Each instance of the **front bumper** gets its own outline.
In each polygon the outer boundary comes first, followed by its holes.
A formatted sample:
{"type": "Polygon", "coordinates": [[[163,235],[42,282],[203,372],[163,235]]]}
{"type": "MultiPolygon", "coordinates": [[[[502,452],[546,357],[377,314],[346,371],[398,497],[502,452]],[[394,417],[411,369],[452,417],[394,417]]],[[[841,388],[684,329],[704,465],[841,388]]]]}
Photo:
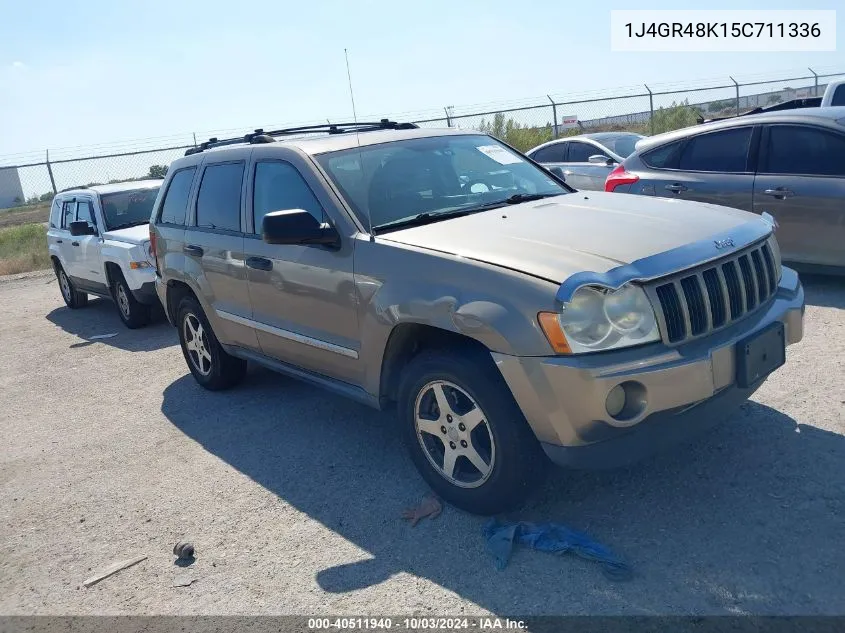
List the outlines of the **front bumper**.
{"type": "Polygon", "coordinates": [[[494,359],[522,411],[550,458],[560,464],[576,467],[596,468],[613,467],[636,461],[673,443],[680,442],[717,423],[755,391],[763,381],[744,389],[737,387],[735,350],[737,342],[777,321],[783,322],[787,346],[800,341],[803,335],[804,293],[796,272],[784,267],[780,286],[769,306],[710,336],[673,348],[657,343],[631,349],[579,356],[519,357],[493,353],[494,359]],[[639,414],[623,422],[609,417],[605,405],[607,395],[614,386],[627,381],[639,382],[645,388],[646,404],[639,414]]]}
{"type": "Polygon", "coordinates": [[[141,284],[139,288],[132,289],[133,297],[140,303],[147,305],[154,305],[159,303],[159,299],[156,290],[154,281],[150,281],[141,284]]]}

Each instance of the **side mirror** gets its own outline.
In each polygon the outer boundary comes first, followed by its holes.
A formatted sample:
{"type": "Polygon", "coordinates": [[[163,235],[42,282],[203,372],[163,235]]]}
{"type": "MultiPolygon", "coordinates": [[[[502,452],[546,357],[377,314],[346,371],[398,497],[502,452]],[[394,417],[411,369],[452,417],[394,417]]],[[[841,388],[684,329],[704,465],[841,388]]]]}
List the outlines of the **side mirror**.
{"type": "Polygon", "coordinates": [[[558,166],[555,166],[548,168],[548,171],[558,178],[560,180],[565,182],[565,176],[564,172],[562,168],[558,166]]]}
{"type": "Polygon", "coordinates": [[[271,212],[265,215],[262,222],[262,240],[269,244],[337,244],[339,236],[336,230],[327,223],[321,223],[308,212],[301,209],[290,209],[271,212]]]}
{"type": "Polygon", "coordinates": [[[72,236],[76,237],[96,234],[96,229],[86,221],[74,221],[70,223],[69,229],[72,236]]]}
{"type": "Polygon", "coordinates": [[[607,156],[600,154],[595,154],[597,155],[592,155],[588,158],[588,162],[592,164],[598,164],[611,165],[615,163],[615,160],[607,156]]]}

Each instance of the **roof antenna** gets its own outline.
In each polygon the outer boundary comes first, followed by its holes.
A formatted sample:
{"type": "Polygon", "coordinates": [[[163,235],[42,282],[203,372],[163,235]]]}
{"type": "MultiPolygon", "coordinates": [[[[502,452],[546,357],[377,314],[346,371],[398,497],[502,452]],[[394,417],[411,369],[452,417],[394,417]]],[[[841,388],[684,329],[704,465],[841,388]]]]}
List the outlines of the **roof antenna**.
{"type": "MultiPolygon", "coordinates": [[[[356,139],[358,150],[359,163],[363,184],[366,184],[364,168],[364,163],[361,150],[360,139],[360,135],[357,126],[357,116],[352,85],[350,68],[347,49],[344,47],[344,53],[346,65],[349,89],[351,103],[353,114],[353,119],[356,125],[356,139]]],[[[368,232],[371,241],[374,239],[371,218],[368,207],[365,214],[367,224],[366,228],[368,232]]]]}

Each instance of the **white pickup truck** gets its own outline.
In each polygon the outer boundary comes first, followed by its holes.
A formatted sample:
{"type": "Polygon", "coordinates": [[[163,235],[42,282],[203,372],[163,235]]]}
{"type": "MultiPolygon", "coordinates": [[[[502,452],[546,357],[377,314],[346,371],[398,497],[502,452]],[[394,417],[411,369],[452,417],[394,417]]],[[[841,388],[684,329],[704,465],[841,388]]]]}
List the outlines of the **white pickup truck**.
{"type": "Polygon", "coordinates": [[[144,326],[149,322],[151,310],[159,301],[154,287],[155,267],[149,240],[149,220],[162,180],[144,180],[74,189],[61,192],[55,196],[52,204],[47,235],[50,255],[64,301],[70,309],[86,306],[89,294],[113,299],[118,307],[118,313],[126,326],[133,329],[144,326]]]}

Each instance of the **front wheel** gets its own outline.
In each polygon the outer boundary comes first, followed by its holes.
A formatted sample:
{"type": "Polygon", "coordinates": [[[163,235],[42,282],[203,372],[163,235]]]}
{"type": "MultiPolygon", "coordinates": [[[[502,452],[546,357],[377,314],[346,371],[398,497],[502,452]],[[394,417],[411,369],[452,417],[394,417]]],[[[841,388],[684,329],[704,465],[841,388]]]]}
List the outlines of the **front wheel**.
{"type": "Polygon", "coordinates": [[[220,390],[229,388],[239,383],[244,378],[247,367],[246,361],[226,353],[215,336],[201,307],[194,297],[184,297],[179,305],[177,322],[180,343],[184,357],[192,374],[199,384],[209,390],[220,390]]]}
{"type": "Polygon", "coordinates": [[[85,307],[88,303],[88,294],[77,290],[61,265],[57,263],[56,268],[56,273],[62,296],[68,308],[75,309],[85,307]]]}
{"type": "Polygon", "coordinates": [[[490,361],[481,354],[432,351],[419,354],[407,367],[400,391],[399,407],[406,443],[416,467],[430,486],[446,501],[471,513],[487,515],[514,509],[523,503],[540,484],[547,464],[547,459],[504,381],[490,361]]]}
{"type": "Polygon", "coordinates": [[[137,301],[131,291],[128,287],[124,278],[121,274],[113,283],[112,292],[121,319],[126,326],[131,329],[139,328],[148,324],[150,319],[150,307],[137,301]]]}

